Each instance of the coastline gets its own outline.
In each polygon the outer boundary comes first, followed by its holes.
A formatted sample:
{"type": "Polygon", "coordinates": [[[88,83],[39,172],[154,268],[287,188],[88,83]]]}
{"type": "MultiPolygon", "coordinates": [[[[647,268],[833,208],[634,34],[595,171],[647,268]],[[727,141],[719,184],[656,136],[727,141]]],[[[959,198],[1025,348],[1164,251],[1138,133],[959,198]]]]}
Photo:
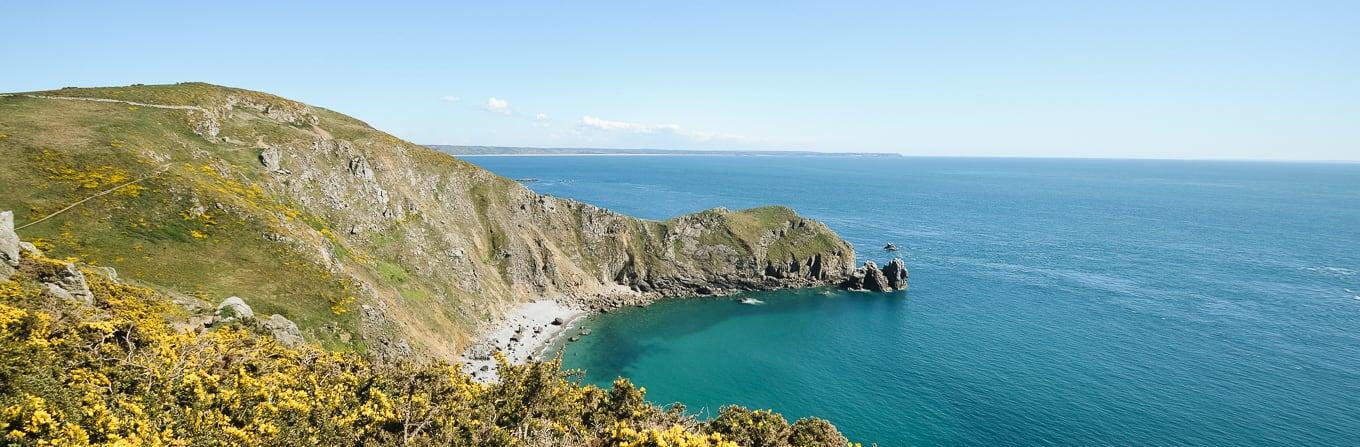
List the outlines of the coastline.
{"type": "Polygon", "coordinates": [[[660,301],[675,299],[727,299],[742,293],[792,289],[828,287],[840,281],[819,281],[794,284],[786,283],[761,287],[718,288],[705,294],[652,292],[647,294],[624,290],[592,296],[602,302],[583,301],[580,297],[539,298],[518,304],[501,318],[478,332],[475,342],[463,351],[457,362],[461,369],[479,382],[486,383],[498,380],[497,369],[494,353],[500,351],[509,363],[514,365],[543,360],[547,350],[562,338],[580,334],[580,323],[585,317],[624,307],[645,307],[660,301]]]}
{"type": "Polygon", "coordinates": [[[545,350],[561,337],[569,335],[575,328],[580,319],[591,313],[586,310],[551,299],[540,299],[522,303],[479,335],[477,342],[467,349],[460,360],[461,368],[475,379],[483,383],[497,380],[497,367],[493,352],[500,351],[510,364],[521,364],[531,360],[540,360],[545,350]]]}
{"type": "Polygon", "coordinates": [[[857,158],[890,157],[894,155],[862,154],[838,154],[834,153],[818,154],[759,154],[725,153],[702,154],[692,153],[667,154],[651,153],[533,153],[511,154],[465,154],[447,153],[456,157],[598,157],[602,156],[607,157],[709,157],[716,156],[739,157],[834,157],[857,158]]]}

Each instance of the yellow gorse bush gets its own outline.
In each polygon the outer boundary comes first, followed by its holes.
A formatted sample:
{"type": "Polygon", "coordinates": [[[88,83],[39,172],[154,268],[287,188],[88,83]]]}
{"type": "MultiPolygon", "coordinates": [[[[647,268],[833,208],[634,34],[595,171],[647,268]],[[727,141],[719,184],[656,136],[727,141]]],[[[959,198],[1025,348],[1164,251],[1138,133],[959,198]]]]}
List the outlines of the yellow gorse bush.
{"type": "Polygon", "coordinates": [[[513,366],[501,359],[500,382],[484,385],[446,363],[375,363],[357,354],[329,352],[313,347],[288,348],[244,326],[221,327],[207,332],[176,331],[168,321],[183,313],[164,296],[149,289],[122,284],[85,271],[96,302],[93,306],[52,297],[41,286],[62,263],[27,255],[13,280],[0,280],[0,444],[29,445],[183,446],[328,445],[437,445],[470,446],[537,445],[630,446],[846,445],[832,427],[834,445],[810,441],[791,443],[789,424],[773,413],[728,409],[708,425],[685,415],[681,406],[666,411],[644,400],[644,391],[621,378],[608,389],[580,384],[555,361],[513,366]],[[781,428],[767,440],[768,427],[752,431],[744,427],[747,419],[781,428]],[[724,420],[742,420],[741,427],[715,424],[724,420]]]}

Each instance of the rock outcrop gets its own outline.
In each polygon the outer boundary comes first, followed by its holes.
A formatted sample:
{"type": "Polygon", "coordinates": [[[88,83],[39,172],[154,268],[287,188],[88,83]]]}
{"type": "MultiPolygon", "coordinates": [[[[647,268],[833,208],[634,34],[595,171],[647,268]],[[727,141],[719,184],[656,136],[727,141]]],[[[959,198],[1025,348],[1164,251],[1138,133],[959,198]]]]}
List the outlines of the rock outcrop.
{"type": "Polygon", "coordinates": [[[217,306],[213,323],[216,325],[226,323],[249,320],[254,318],[254,313],[251,307],[245,303],[243,299],[232,295],[224,300],[217,306]]]}
{"type": "Polygon", "coordinates": [[[895,290],[907,290],[907,271],[900,257],[890,261],[882,270],[872,261],[865,261],[863,266],[857,269],[841,283],[841,287],[849,290],[883,292],[891,292],[895,290]]]}
{"type": "Polygon", "coordinates": [[[19,247],[20,241],[15,231],[12,211],[4,211],[0,213],[0,280],[7,279],[13,274],[19,265],[19,247]]]}
{"type": "Polygon", "coordinates": [[[882,269],[882,273],[886,277],[889,286],[894,290],[907,290],[908,286],[908,278],[909,274],[902,259],[900,258],[894,258],[882,269]]]}
{"type": "Polygon", "coordinates": [[[44,283],[48,288],[48,292],[55,296],[65,299],[79,301],[86,304],[93,304],[93,295],[83,272],[72,263],[68,262],[56,270],[50,282],[44,283]]]}
{"type": "MultiPolygon", "coordinates": [[[[79,266],[73,262],[48,259],[32,244],[20,241],[13,231],[12,219],[7,227],[3,218],[12,216],[11,211],[0,212],[0,242],[7,245],[0,247],[0,251],[8,250],[11,245],[16,252],[20,250],[26,251],[29,265],[25,267],[29,280],[35,280],[45,293],[58,299],[78,302],[87,306],[94,306],[94,293],[90,286],[90,280],[86,275],[87,270],[92,276],[108,282],[119,283],[117,271],[111,267],[99,266],[79,266]],[[13,236],[12,240],[4,236],[13,236]]],[[[286,346],[295,347],[305,343],[304,334],[294,322],[279,314],[274,314],[263,320],[256,319],[253,309],[239,297],[233,296],[222,301],[210,316],[202,313],[190,315],[183,320],[170,322],[171,327],[182,332],[197,332],[228,323],[238,323],[248,328],[266,333],[286,346]]],[[[1,265],[13,267],[9,276],[0,277],[0,280],[7,279],[17,272],[20,266],[20,259],[16,254],[12,257],[7,253],[0,253],[1,265]],[[12,264],[8,263],[9,258],[16,260],[12,264]]],[[[186,307],[192,311],[200,308],[196,305],[186,307]]]]}
{"type": "Polygon", "coordinates": [[[268,330],[272,337],[281,343],[286,346],[293,347],[300,345],[305,341],[302,333],[295,323],[279,314],[273,314],[267,319],[262,321],[263,326],[268,330]]]}
{"type": "Polygon", "coordinates": [[[282,169],[280,164],[281,156],[281,151],[276,147],[266,147],[261,152],[259,156],[259,160],[262,166],[267,170],[271,172],[278,172],[282,169]]]}

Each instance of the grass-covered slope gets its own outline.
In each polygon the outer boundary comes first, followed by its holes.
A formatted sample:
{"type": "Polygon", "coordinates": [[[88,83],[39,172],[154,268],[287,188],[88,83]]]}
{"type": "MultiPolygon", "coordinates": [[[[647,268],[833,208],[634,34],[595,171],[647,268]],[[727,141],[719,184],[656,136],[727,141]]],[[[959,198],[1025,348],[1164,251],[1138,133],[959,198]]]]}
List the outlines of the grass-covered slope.
{"type": "Polygon", "coordinates": [[[262,93],[198,83],[59,90],[0,96],[0,210],[14,209],[20,234],[55,256],[115,268],[121,277],[168,294],[190,309],[211,307],[227,296],[239,296],[262,314],[280,314],[299,324],[306,339],[328,348],[402,356],[410,354],[448,358],[458,354],[474,330],[517,302],[545,296],[602,307],[649,300],[659,296],[826,283],[845,275],[853,263],[853,249],[823,225],[776,206],[744,211],[711,210],[661,222],[640,220],[576,202],[538,195],[520,185],[450,156],[395,138],[345,115],[262,93]]]}
{"type": "Polygon", "coordinates": [[[55,296],[48,287],[73,273],[70,264],[24,249],[16,273],[0,275],[0,441],[6,445],[291,446],[429,445],[448,446],[709,446],[840,447],[847,442],[828,422],[810,417],[791,424],[777,414],[727,406],[710,422],[696,421],[680,407],[664,409],[644,401],[644,390],[621,378],[608,389],[580,385],[555,362],[499,367],[500,382],[483,385],[447,363],[373,362],[363,355],[325,351],[310,345],[288,348],[245,323],[227,323],[205,332],[167,323],[184,319],[182,308],[158,291],[117,282],[88,267],[81,272],[91,294],[88,302],[55,296]]]}

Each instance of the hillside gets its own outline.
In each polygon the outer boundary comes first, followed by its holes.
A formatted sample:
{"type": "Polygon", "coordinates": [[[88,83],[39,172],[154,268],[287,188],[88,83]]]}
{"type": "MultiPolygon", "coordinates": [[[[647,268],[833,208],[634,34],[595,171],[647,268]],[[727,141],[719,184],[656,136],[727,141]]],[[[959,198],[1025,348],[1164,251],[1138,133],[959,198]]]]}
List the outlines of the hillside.
{"type": "Polygon", "coordinates": [[[14,210],[19,235],[55,257],[114,269],[121,279],[166,293],[193,315],[207,313],[227,296],[238,296],[261,314],[279,314],[297,323],[305,339],[330,349],[366,352],[380,356],[454,358],[479,328],[517,303],[546,296],[597,309],[646,302],[660,297],[821,284],[837,281],[852,271],[854,249],[821,224],[779,206],[740,211],[716,209],[663,221],[641,220],[582,203],[536,194],[523,186],[448,155],[386,135],[351,117],[267,94],[198,83],[170,85],[67,89],[0,96],[0,183],[5,184],[0,210],[14,210]]]}
{"type": "Polygon", "coordinates": [[[115,281],[103,271],[49,258],[34,247],[25,247],[11,230],[9,213],[0,213],[0,441],[13,446],[89,445],[136,446],[428,445],[433,446],[716,446],[839,447],[848,443],[828,421],[807,417],[791,424],[778,414],[725,406],[712,421],[698,421],[681,407],[663,409],[644,400],[646,390],[619,378],[607,389],[576,383],[555,361],[517,365],[501,364],[500,381],[483,385],[445,362],[372,361],[358,354],[327,352],[310,345],[288,347],[268,335],[254,319],[219,313],[212,331],[199,331],[169,322],[182,318],[184,310],[160,292],[115,281]]]}

